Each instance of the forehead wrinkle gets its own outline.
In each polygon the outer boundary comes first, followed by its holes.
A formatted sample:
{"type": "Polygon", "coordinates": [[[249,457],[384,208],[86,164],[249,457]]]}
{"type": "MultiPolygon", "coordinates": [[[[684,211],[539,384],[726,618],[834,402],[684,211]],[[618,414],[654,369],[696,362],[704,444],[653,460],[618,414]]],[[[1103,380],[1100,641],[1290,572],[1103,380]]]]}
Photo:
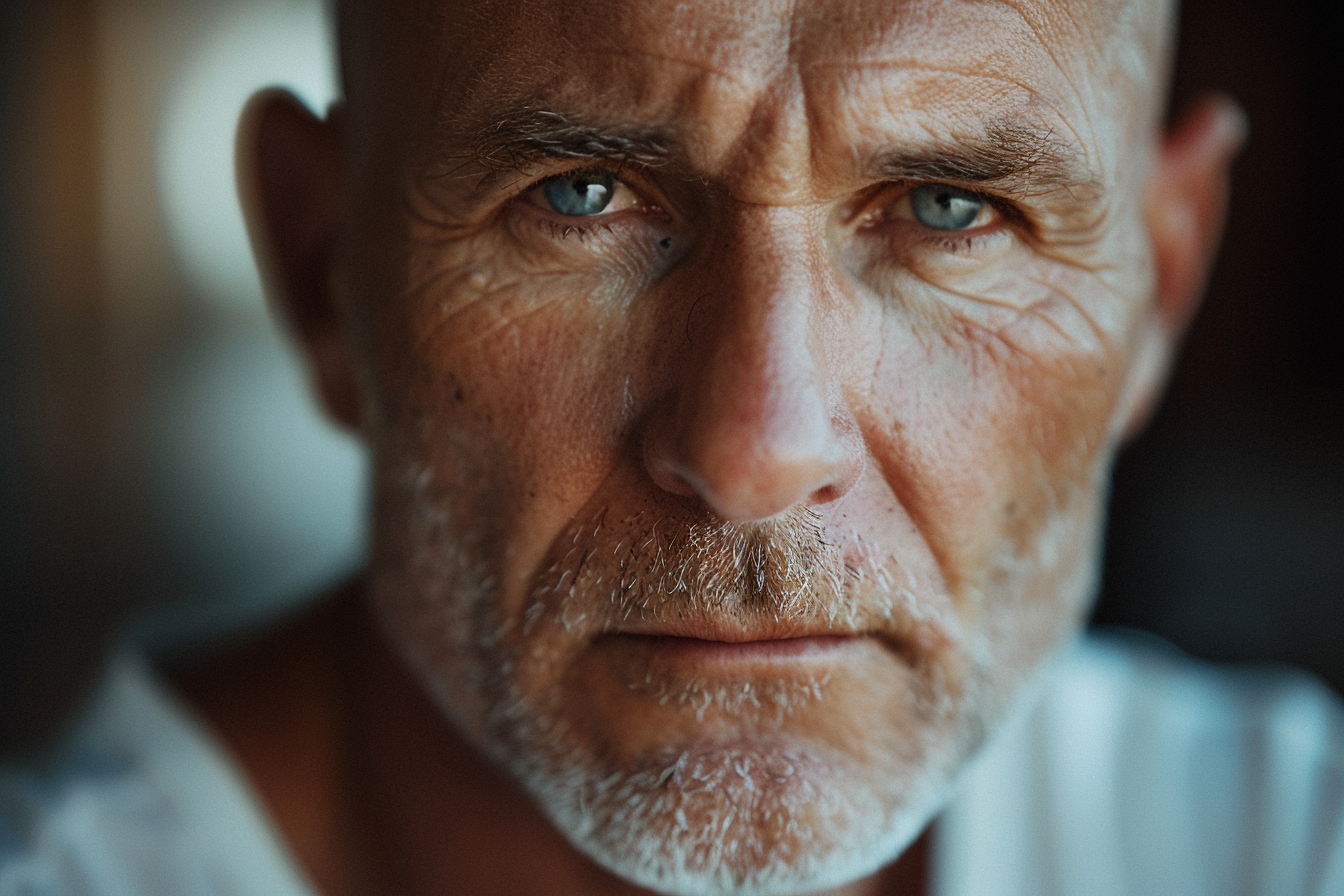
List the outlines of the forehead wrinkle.
{"type": "MultiPolygon", "coordinates": [[[[650,165],[671,156],[674,144],[685,146],[688,126],[695,123],[681,112],[689,98],[721,91],[724,86],[745,96],[759,92],[760,84],[749,72],[739,72],[682,56],[629,47],[576,51],[578,57],[602,56],[601,65],[587,70],[571,65],[564,71],[546,70],[540,79],[525,83],[505,77],[508,60],[495,56],[473,76],[476,83],[490,83],[494,86],[468,92],[464,102],[450,102],[449,89],[442,90],[428,138],[437,156],[466,165],[476,163],[484,170],[498,170],[533,157],[626,159],[650,165]],[[685,78],[669,79],[655,69],[634,72],[612,63],[611,56],[626,60],[649,60],[684,70],[685,78]],[[640,109],[641,96],[652,93],[643,82],[656,86],[653,108],[640,109]]],[[[725,116],[715,115],[709,129],[718,130],[725,116]]]]}
{"type": "Polygon", "coordinates": [[[1025,26],[1052,61],[1073,92],[1080,115],[1088,128],[1097,133],[1099,124],[1111,120],[1142,128],[1155,126],[1159,121],[1168,80],[1175,0],[1093,0],[1085,5],[1062,0],[977,0],[1011,10],[1025,26]],[[1071,66],[1066,56],[1075,60],[1071,66]]]}
{"type": "MultiPolygon", "coordinates": [[[[912,0],[894,5],[846,59],[824,54],[806,54],[800,63],[809,99],[809,116],[821,142],[846,141],[845,132],[866,132],[864,143],[897,144],[910,137],[913,150],[937,137],[946,150],[957,148],[953,136],[958,129],[976,136],[978,160],[966,158],[967,152],[955,152],[942,174],[963,173],[983,182],[989,169],[1012,170],[1010,145],[1034,162],[1035,176],[1091,192],[1104,181],[1095,163],[1101,161],[1089,111],[1076,82],[1088,74],[1049,33],[1038,27],[1031,10],[1005,0],[974,0],[924,3],[912,0]],[[990,135],[982,124],[988,106],[1000,121],[990,135]],[[874,100],[888,110],[885,116],[871,114],[874,100]],[[1032,138],[1033,150],[1024,141],[1034,129],[1042,139],[1032,138]]],[[[872,150],[852,145],[847,155],[857,169],[872,156],[872,150]]],[[[831,168],[843,156],[833,153],[817,162],[831,168]]],[[[1061,27],[1065,36],[1078,26],[1073,17],[1061,27]]]]}
{"type": "MultiPolygon", "coordinates": [[[[863,92],[858,105],[885,101],[890,119],[900,121],[913,111],[937,109],[939,114],[903,126],[906,130],[917,129],[925,134],[925,140],[912,140],[910,148],[916,152],[943,149],[953,156],[966,155],[957,151],[959,131],[968,133],[987,161],[992,153],[1009,162],[1006,152],[1011,146],[1035,159],[1037,170],[1053,179],[1089,191],[1098,189],[1106,182],[1105,171],[1097,166],[1099,150],[1074,120],[1075,110],[1056,96],[1024,80],[996,74],[972,73],[944,66],[889,59],[859,65],[910,76],[910,83],[874,78],[856,89],[863,92]],[[931,126],[941,123],[941,130],[931,126]]],[[[834,100],[823,103],[816,115],[823,121],[834,121],[834,100]]]]}
{"type": "MultiPolygon", "coordinates": [[[[541,81],[562,89],[544,90],[541,95],[583,97],[585,84],[599,79],[587,93],[604,100],[630,100],[628,122],[620,122],[620,111],[592,117],[581,111],[602,109],[596,102],[569,103],[519,99],[504,102],[514,110],[498,115],[501,95],[521,97],[521,78],[507,78],[512,53],[481,55],[488,72],[477,69],[471,80],[482,87],[460,104],[442,102],[438,146],[487,173],[510,168],[534,155],[660,164],[671,156],[701,150],[693,168],[702,175],[733,173],[733,179],[797,186],[797,160],[789,160],[792,172],[770,162],[789,139],[763,139],[763,134],[792,132],[807,139],[806,151],[798,154],[810,160],[811,173],[835,174],[836,161],[853,171],[866,155],[849,140],[841,153],[827,153],[825,144],[846,136],[824,133],[840,119],[833,105],[812,97],[811,80],[835,70],[888,68],[973,77],[954,68],[894,58],[840,61],[808,52],[796,0],[790,0],[787,29],[754,22],[742,41],[751,48],[748,65],[727,65],[723,60],[739,61],[721,47],[705,47],[702,34],[671,42],[667,47],[644,45],[650,38],[646,30],[636,46],[611,46],[612,34],[600,35],[601,46],[579,45],[561,27],[541,81]],[[685,70],[689,76],[652,109],[638,109],[639,87],[622,94],[621,65],[611,65],[612,58],[635,61],[633,80],[663,77],[666,65],[685,70]],[[772,83],[775,96],[797,89],[803,98],[801,131],[781,119],[795,116],[792,101],[768,109],[772,83]],[[549,114],[561,119],[554,128],[524,127],[524,117],[549,114]],[[496,72],[505,83],[486,87],[483,82],[496,72]],[[554,59],[585,60],[581,65],[562,65],[554,59]],[[728,105],[709,95],[727,91],[728,105]],[[638,59],[650,62],[640,73],[638,59]],[[596,57],[607,66],[586,63],[596,57]]],[[[1054,106],[1065,97],[1047,97],[1024,65],[1022,79],[1012,77],[1012,71],[973,75],[987,84],[999,84],[1054,109],[1061,129],[1080,139],[1075,121],[1054,106]]],[[[1080,163],[1067,175],[1058,153],[1036,152],[1037,177],[1091,185],[1097,178],[1084,175],[1080,163]]],[[[1025,23],[1018,39],[1049,49],[1021,5],[1009,0],[981,0],[1012,11],[1025,23]]],[[[960,166],[971,181],[988,167],[1011,170],[1007,160],[968,164],[964,152],[948,161],[948,171],[960,166]]],[[[746,200],[761,199],[756,191],[733,191],[746,200]]],[[[1087,144],[1079,139],[1081,156],[1089,156],[1087,144]]],[[[1051,69],[1060,70],[1058,59],[1050,53],[1051,69]]],[[[852,138],[853,122],[844,122],[852,138]]]]}
{"type": "Polygon", "coordinates": [[[723,153],[718,168],[730,196],[740,202],[756,205],[794,204],[816,200],[814,178],[818,170],[814,127],[805,90],[797,64],[792,60],[753,98],[746,122],[736,137],[723,153]]]}

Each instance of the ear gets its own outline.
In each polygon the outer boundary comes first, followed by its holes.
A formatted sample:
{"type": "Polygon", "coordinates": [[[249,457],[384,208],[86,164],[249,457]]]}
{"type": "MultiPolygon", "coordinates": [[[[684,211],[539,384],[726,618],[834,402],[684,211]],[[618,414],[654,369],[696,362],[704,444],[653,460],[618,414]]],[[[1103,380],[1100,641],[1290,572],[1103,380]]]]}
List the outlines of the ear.
{"type": "Polygon", "coordinates": [[[271,88],[254,95],[244,110],[237,137],[236,158],[238,188],[251,242],[271,303],[299,345],[323,407],[338,424],[353,431],[360,427],[360,407],[351,338],[335,288],[343,209],[342,114],[337,106],[325,120],[316,118],[297,97],[286,91],[271,88]]]}
{"type": "Polygon", "coordinates": [[[1155,279],[1151,319],[1136,361],[1138,378],[1125,426],[1127,436],[1137,432],[1147,420],[1161,390],[1175,348],[1199,304],[1222,231],[1229,190],[1231,164],[1247,136],[1247,122],[1239,107],[1227,97],[1212,95],[1188,110],[1163,139],[1145,187],[1145,218],[1153,253],[1155,279]]]}

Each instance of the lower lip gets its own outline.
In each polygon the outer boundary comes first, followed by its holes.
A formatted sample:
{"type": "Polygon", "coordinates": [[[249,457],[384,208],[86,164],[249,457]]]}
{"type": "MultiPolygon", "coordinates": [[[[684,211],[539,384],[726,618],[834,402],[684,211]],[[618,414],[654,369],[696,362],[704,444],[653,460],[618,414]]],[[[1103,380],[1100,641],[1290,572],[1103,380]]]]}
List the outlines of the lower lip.
{"type": "Polygon", "coordinates": [[[648,654],[650,658],[667,661],[692,663],[701,668],[712,665],[761,664],[803,664],[815,662],[831,663],[840,660],[843,654],[866,645],[870,638],[855,636],[819,636],[734,642],[670,636],[618,635],[612,636],[629,647],[648,654]]]}

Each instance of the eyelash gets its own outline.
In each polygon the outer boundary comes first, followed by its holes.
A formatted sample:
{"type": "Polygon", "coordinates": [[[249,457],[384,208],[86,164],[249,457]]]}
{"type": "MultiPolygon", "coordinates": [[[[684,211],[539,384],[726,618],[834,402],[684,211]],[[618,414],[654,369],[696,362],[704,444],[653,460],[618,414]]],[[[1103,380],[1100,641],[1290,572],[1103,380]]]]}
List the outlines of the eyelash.
{"type": "Polygon", "coordinates": [[[600,230],[608,233],[612,232],[612,225],[605,223],[599,223],[585,226],[574,224],[565,224],[550,218],[543,218],[538,221],[538,226],[546,229],[553,238],[560,240],[575,236],[582,240],[594,231],[600,230]]]}

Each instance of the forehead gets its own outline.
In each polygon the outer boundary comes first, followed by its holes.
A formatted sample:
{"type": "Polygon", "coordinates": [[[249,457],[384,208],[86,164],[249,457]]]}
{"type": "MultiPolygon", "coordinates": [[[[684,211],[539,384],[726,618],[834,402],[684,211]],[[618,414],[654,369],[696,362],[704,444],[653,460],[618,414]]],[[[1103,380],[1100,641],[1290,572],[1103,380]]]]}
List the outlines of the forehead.
{"type": "Polygon", "coordinates": [[[350,104],[381,120],[372,127],[439,147],[455,136],[480,133],[520,112],[549,109],[598,127],[619,123],[673,124],[705,160],[723,160],[748,135],[860,144],[874,127],[954,140],[960,132],[983,129],[984,119],[1024,122],[1074,141],[1081,155],[1103,157],[1153,118],[1167,12],[1162,0],[1067,2],[1044,0],[756,0],[746,3],[717,0],[523,0],[451,3],[423,0],[387,5],[349,0],[342,12],[350,104]]]}

